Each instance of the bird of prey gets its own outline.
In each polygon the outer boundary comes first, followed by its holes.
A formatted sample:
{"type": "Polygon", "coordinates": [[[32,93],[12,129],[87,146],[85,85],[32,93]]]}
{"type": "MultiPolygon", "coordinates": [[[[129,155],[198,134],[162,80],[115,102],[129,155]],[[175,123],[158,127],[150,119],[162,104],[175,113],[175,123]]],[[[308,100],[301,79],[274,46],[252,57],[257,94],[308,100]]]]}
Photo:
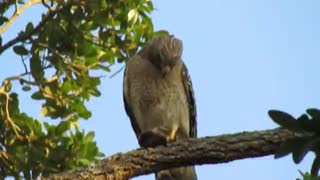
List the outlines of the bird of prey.
{"type": "MultiPolygon", "coordinates": [[[[125,109],[131,121],[131,124],[141,147],[152,147],[160,145],[165,145],[169,142],[190,137],[197,137],[196,106],[191,80],[186,67],[182,60],[182,54],[183,48],[182,41],[170,35],[162,35],[152,39],[134,56],[128,60],[125,71],[124,78],[124,89],[123,93],[125,109]]],[[[156,180],[196,180],[197,178],[194,166],[183,167],[165,170],[156,173],[156,180]]]]}

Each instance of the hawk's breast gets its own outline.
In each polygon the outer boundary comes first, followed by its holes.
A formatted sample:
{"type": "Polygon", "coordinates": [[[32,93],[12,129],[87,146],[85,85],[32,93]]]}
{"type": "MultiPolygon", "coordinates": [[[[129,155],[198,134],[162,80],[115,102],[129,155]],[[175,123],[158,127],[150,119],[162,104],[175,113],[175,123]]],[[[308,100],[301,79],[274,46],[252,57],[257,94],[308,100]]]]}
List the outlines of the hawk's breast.
{"type": "Polygon", "coordinates": [[[136,92],[134,96],[131,99],[135,105],[133,110],[140,128],[144,131],[150,130],[159,126],[164,126],[169,128],[177,126],[188,133],[189,131],[189,113],[188,104],[181,78],[181,67],[178,63],[164,78],[161,73],[156,69],[147,65],[148,61],[141,61],[143,60],[135,63],[142,63],[133,71],[139,71],[139,73],[134,73],[130,83],[130,90],[136,92]],[[145,62],[145,65],[142,64],[145,62]]]}

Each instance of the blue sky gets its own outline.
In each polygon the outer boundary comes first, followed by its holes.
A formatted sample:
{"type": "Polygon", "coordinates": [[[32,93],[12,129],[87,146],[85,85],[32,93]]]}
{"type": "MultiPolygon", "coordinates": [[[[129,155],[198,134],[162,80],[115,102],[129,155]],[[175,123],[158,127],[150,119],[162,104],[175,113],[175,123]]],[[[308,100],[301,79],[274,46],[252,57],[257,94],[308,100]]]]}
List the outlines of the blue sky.
{"type": "MultiPolygon", "coordinates": [[[[320,1],[314,0],[307,1],[293,0],[262,0],[258,1],[250,0],[219,0],[209,1],[157,0],[153,2],[157,9],[152,15],[156,30],[165,29],[184,41],[184,49],[183,58],[191,75],[196,96],[198,113],[198,132],[200,137],[247,131],[269,129],[277,127],[270,119],[266,113],[271,109],[280,109],[297,116],[303,113],[305,109],[312,107],[320,107],[319,95],[320,87],[318,82],[320,62],[320,10],[320,1]]],[[[122,96],[122,72],[111,79],[105,78],[100,88],[103,94],[101,98],[96,98],[87,104],[93,115],[91,119],[81,123],[82,127],[88,131],[96,131],[96,140],[101,150],[108,156],[118,152],[124,152],[135,149],[138,145],[123,107],[122,96]]],[[[292,161],[290,156],[275,161],[272,156],[262,158],[241,160],[226,164],[197,166],[198,178],[202,180],[209,179],[252,179],[271,180],[294,179],[299,176],[298,170],[307,171],[311,165],[312,157],[311,153],[301,164],[295,165],[292,161]]],[[[15,62],[17,58],[11,51],[0,56],[0,81],[7,76],[22,72],[23,68],[19,62],[15,62]]],[[[30,21],[37,22],[40,18],[40,10],[36,6],[26,12],[3,37],[5,42],[13,37],[30,21]]],[[[30,102],[27,94],[21,94],[21,109],[40,119],[44,119],[39,114],[41,103],[30,102]]],[[[138,180],[152,179],[153,175],[134,178],[138,180]]],[[[124,66],[120,64],[113,67],[114,72],[124,66]]]]}

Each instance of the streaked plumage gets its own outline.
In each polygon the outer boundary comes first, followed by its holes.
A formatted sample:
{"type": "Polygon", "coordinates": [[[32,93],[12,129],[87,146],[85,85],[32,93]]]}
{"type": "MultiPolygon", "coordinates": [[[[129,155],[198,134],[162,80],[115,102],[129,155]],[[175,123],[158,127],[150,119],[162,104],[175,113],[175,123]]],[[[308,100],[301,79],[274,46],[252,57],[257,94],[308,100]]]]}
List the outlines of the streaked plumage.
{"type": "MultiPolygon", "coordinates": [[[[159,36],[154,38],[133,57],[127,63],[124,79],[124,102],[126,111],[131,121],[132,126],[141,147],[146,147],[164,145],[169,141],[192,137],[197,137],[196,112],[195,101],[191,81],[186,67],[181,58],[183,49],[182,42],[172,36],[159,36]]],[[[177,168],[159,172],[156,176],[158,180],[195,180],[196,178],[194,167],[186,167],[182,168],[177,168]]]]}

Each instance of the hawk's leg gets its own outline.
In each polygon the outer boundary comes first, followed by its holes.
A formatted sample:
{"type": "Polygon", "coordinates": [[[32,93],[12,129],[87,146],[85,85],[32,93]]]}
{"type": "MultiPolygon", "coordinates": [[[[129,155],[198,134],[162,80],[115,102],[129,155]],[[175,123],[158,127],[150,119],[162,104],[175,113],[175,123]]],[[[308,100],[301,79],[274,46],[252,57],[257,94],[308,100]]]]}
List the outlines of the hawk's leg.
{"type": "Polygon", "coordinates": [[[139,143],[141,147],[153,147],[161,145],[167,146],[167,142],[172,142],[176,140],[176,136],[178,128],[179,127],[174,127],[173,129],[164,127],[158,127],[151,130],[152,131],[147,131],[143,133],[139,136],[139,143]]]}

